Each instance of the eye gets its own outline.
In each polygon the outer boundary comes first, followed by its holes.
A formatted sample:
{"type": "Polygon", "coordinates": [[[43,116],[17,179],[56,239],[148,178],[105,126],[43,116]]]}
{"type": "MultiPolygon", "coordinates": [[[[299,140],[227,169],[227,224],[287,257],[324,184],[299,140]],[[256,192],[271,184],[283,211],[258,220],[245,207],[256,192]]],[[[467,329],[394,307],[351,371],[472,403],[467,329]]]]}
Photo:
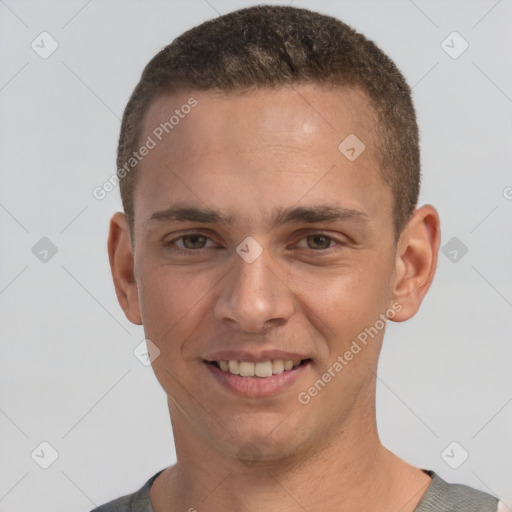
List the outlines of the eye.
{"type": "Polygon", "coordinates": [[[215,245],[210,239],[209,237],[200,233],[191,233],[182,235],[169,241],[164,244],[171,247],[175,245],[178,249],[187,250],[193,250],[206,248],[208,241],[212,244],[215,245]]]}
{"type": "Polygon", "coordinates": [[[315,250],[324,250],[329,248],[335,245],[341,245],[340,243],[336,242],[333,238],[321,233],[316,233],[307,236],[302,239],[297,246],[300,247],[315,250]],[[305,246],[303,242],[303,241],[305,241],[305,246]]]}

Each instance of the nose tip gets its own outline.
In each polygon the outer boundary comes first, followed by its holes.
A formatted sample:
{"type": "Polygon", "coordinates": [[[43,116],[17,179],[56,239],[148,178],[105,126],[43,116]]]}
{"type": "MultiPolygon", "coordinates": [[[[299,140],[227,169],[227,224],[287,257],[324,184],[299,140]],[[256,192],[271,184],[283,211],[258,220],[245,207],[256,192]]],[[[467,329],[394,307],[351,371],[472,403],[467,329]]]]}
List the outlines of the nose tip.
{"type": "Polygon", "coordinates": [[[270,319],[264,310],[259,314],[253,311],[251,312],[242,312],[234,318],[226,317],[226,320],[234,327],[248,333],[263,333],[274,327],[285,324],[287,322],[283,318],[275,317],[270,319]]]}

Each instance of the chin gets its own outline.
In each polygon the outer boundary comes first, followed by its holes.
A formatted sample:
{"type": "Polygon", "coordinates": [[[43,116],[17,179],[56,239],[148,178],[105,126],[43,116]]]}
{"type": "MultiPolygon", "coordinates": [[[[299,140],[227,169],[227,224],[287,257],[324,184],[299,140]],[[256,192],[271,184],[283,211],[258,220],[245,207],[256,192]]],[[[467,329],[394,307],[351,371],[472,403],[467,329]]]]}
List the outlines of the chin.
{"type": "Polygon", "coordinates": [[[256,414],[247,415],[243,424],[241,418],[235,424],[231,423],[230,436],[228,446],[224,447],[230,456],[237,458],[243,462],[280,460],[288,458],[296,454],[304,444],[307,444],[307,437],[312,435],[312,431],[303,424],[301,429],[293,420],[293,414],[289,415],[265,414],[258,418],[256,414]]]}

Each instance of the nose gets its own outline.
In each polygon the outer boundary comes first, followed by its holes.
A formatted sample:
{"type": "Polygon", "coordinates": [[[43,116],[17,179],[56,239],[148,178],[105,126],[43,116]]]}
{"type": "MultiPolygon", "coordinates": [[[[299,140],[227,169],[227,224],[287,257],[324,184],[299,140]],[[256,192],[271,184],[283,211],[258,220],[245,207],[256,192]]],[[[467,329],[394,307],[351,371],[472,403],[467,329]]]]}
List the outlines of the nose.
{"type": "Polygon", "coordinates": [[[215,317],[219,320],[238,330],[255,333],[265,330],[271,326],[283,325],[291,318],[295,311],[292,291],[288,288],[283,279],[275,270],[270,267],[264,251],[255,261],[248,263],[236,255],[235,269],[226,276],[227,281],[223,281],[223,287],[215,305],[215,317]]]}

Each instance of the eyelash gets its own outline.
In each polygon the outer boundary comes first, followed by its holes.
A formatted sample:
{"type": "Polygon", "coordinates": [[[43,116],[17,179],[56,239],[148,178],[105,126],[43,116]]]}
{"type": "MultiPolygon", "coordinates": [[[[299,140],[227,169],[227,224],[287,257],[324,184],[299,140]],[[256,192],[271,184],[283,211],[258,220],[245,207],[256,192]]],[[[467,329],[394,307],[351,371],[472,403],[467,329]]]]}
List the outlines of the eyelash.
{"type": "MultiPolygon", "coordinates": [[[[197,249],[184,249],[176,246],[175,242],[189,236],[198,235],[206,237],[208,242],[213,240],[206,234],[196,231],[191,231],[193,232],[186,233],[164,243],[164,246],[177,253],[182,254],[189,255],[194,252],[199,253],[204,250],[214,248],[216,247],[204,247],[197,249]]],[[[333,247],[339,246],[337,250],[342,246],[347,245],[339,240],[321,231],[309,233],[298,240],[301,241],[311,236],[323,236],[331,242],[335,242],[335,245],[330,246],[325,249],[320,249],[300,248],[317,253],[330,253],[333,247]]]]}

